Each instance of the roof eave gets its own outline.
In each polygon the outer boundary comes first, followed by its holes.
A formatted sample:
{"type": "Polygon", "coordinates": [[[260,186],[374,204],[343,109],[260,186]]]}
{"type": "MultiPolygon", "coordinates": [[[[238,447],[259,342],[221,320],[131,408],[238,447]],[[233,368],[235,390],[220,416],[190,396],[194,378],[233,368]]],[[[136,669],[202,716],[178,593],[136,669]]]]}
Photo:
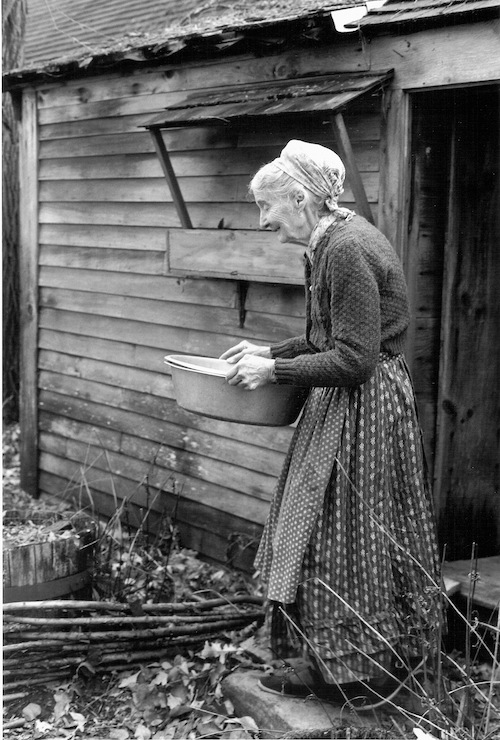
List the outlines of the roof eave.
{"type": "Polygon", "coordinates": [[[228,42],[230,36],[241,36],[250,41],[261,31],[273,30],[277,32],[284,31],[292,25],[311,22],[323,23],[327,21],[331,26],[332,35],[337,35],[331,19],[331,10],[322,9],[300,15],[277,19],[264,19],[247,23],[237,23],[231,25],[174,35],[158,35],[140,43],[135,42],[123,48],[96,49],[95,53],[76,58],[62,57],[42,64],[11,70],[3,75],[3,91],[9,91],[17,87],[42,81],[52,81],[69,77],[85,77],[100,71],[105,68],[127,64],[132,66],[158,64],[168,62],[174,63],[180,54],[195,57],[201,46],[210,47],[214,57],[224,55],[224,48],[218,50],[218,45],[223,45],[228,42]]]}

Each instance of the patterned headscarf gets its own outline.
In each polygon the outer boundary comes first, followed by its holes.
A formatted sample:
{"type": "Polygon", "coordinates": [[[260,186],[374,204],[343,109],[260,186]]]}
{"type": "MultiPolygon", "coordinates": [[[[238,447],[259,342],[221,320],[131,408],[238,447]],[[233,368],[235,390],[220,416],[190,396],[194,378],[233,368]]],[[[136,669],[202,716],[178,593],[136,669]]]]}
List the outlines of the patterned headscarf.
{"type": "Polygon", "coordinates": [[[345,175],[345,168],[342,161],[338,155],[330,149],[317,144],[305,142],[300,140],[291,140],[283,149],[279,157],[273,160],[273,164],[285,173],[297,181],[310,191],[316,195],[325,198],[325,205],[331,211],[345,211],[345,217],[353,213],[347,209],[338,209],[338,198],[342,194],[345,175]]]}

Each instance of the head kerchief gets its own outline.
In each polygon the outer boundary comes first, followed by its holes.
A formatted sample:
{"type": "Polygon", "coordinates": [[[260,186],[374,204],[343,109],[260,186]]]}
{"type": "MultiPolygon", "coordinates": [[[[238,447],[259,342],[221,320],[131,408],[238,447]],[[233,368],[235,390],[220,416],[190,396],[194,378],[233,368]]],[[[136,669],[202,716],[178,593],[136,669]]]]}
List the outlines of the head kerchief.
{"type": "Polygon", "coordinates": [[[345,176],[345,168],[342,161],[338,155],[330,149],[317,144],[292,139],[284,148],[279,156],[273,162],[278,168],[293,178],[317,196],[325,198],[325,204],[330,211],[336,211],[338,198],[343,191],[343,184],[345,176]]]}

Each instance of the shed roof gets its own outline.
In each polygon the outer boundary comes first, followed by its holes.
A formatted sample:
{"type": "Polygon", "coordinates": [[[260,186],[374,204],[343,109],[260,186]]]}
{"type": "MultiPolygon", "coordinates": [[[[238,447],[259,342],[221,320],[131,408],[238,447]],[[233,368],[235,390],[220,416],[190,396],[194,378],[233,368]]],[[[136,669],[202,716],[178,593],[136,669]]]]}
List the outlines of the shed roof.
{"type": "Polygon", "coordinates": [[[171,38],[195,33],[203,35],[219,29],[268,24],[318,13],[327,13],[337,8],[343,8],[362,4],[362,0],[304,0],[208,0],[200,3],[196,0],[107,0],[29,0],[25,42],[25,60],[27,64],[40,64],[66,56],[84,56],[103,48],[111,48],[118,45],[138,46],[160,37],[171,38]]]}
{"type": "MultiPolygon", "coordinates": [[[[196,0],[106,0],[28,0],[28,10],[25,63],[21,69],[11,70],[4,75],[4,89],[55,76],[61,79],[91,74],[125,63],[135,65],[178,60],[179,52],[186,58],[194,58],[201,53],[203,58],[230,50],[236,53],[261,50],[259,44],[280,46],[286,38],[287,44],[317,43],[319,38],[330,40],[335,31],[330,15],[335,10],[364,6],[363,0],[274,0],[209,0],[201,5],[196,0]]],[[[376,33],[397,24],[406,23],[418,28],[434,23],[446,23],[455,18],[476,20],[499,15],[500,0],[389,0],[383,8],[377,9],[367,0],[368,13],[361,22],[362,30],[376,33]]]]}
{"type": "Polygon", "coordinates": [[[313,114],[338,111],[360,96],[381,87],[391,76],[392,72],[380,73],[340,73],[318,77],[311,77],[257,84],[253,86],[241,85],[214,90],[209,92],[189,94],[184,101],[171,106],[163,113],[156,116],[147,124],[146,128],[168,128],[181,126],[216,125],[243,121],[248,124],[257,119],[266,119],[278,115],[282,118],[288,114],[313,114]]]}

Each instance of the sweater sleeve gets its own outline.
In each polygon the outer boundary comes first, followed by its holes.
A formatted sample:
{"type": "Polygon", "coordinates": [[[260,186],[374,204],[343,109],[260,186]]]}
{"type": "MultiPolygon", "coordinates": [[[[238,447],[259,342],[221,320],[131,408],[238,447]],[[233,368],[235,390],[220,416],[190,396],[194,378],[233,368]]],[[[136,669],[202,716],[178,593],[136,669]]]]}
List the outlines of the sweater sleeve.
{"type": "Polygon", "coordinates": [[[356,386],[366,382],[373,373],[379,356],[381,336],[380,297],[375,273],[365,258],[360,244],[351,238],[343,240],[333,248],[329,244],[323,273],[327,286],[317,286],[329,296],[329,317],[323,317],[324,325],[330,326],[329,349],[312,354],[303,354],[290,358],[276,356],[275,369],[277,382],[308,387],[356,386]]]}
{"type": "Polygon", "coordinates": [[[271,348],[271,355],[273,359],[280,357],[281,358],[293,358],[299,355],[312,353],[313,351],[307,341],[305,334],[298,337],[288,339],[272,345],[271,348]]]}

